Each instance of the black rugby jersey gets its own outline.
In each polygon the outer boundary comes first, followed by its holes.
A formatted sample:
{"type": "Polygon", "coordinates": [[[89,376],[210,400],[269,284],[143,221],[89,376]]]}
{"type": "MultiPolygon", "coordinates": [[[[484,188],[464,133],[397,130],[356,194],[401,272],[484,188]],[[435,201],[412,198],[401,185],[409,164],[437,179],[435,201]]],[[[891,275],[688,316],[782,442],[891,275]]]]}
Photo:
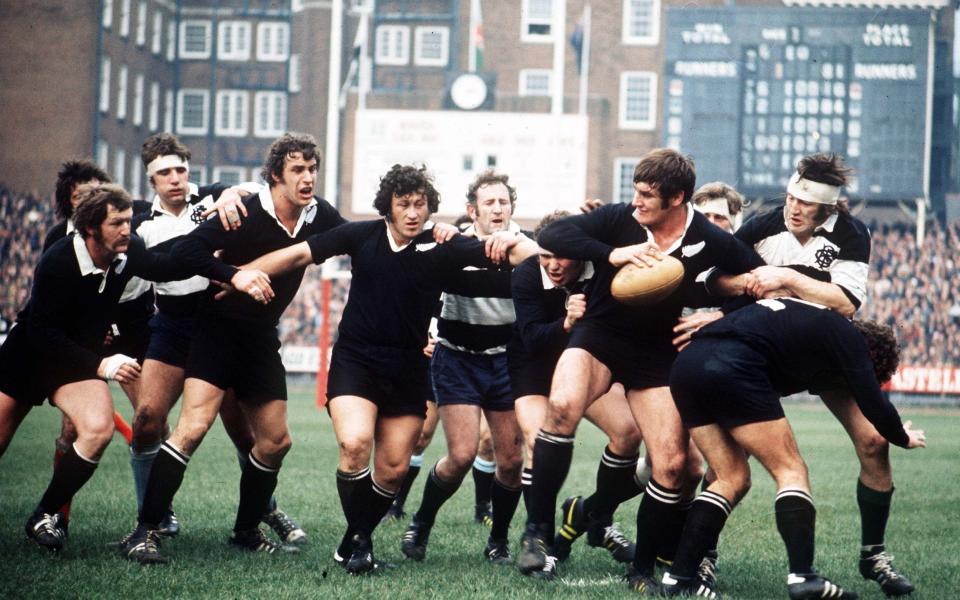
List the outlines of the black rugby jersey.
{"type": "MultiPolygon", "coordinates": [[[[265,254],[304,241],[311,235],[329,230],[345,222],[335,208],[323,199],[316,200],[303,210],[296,233],[292,235],[281,225],[275,214],[270,190],[266,188],[260,192],[243,199],[248,212],[239,230],[225,231],[219,219],[214,218],[204,222],[174,245],[171,255],[185,263],[190,273],[223,282],[229,282],[240,266],[244,265],[265,254]],[[212,253],[223,250],[219,259],[212,253]]],[[[266,305],[260,304],[245,294],[231,294],[219,301],[213,300],[213,294],[221,289],[213,284],[201,303],[200,313],[225,318],[266,323],[275,326],[286,308],[293,299],[301,283],[305,268],[300,268],[270,278],[275,298],[266,305]]]]}
{"type": "Polygon", "coordinates": [[[584,263],[584,270],[580,277],[567,287],[556,287],[545,275],[540,265],[538,256],[532,256],[525,260],[513,270],[511,285],[516,317],[513,327],[513,336],[510,343],[511,360],[528,361],[552,365],[556,363],[566,346],[570,334],[563,327],[567,312],[566,307],[567,298],[574,293],[586,293],[589,299],[590,293],[587,289],[593,272],[592,263],[584,263]]]}
{"type": "Polygon", "coordinates": [[[427,330],[441,289],[447,279],[465,266],[499,268],[484,255],[484,243],[470,237],[456,236],[443,244],[434,243],[432,230],[425,231],[401,249],[395,249],[385,221],[381,219],[344,224],[326,233],[307,239],[315,264],[339,254],[349,254],[352,260],[351,290],[340,322],[338,342],[421,351],[427,341],[427,330]]]}
{"type": "Polygon", "coordinates": [[[752,217],[735,233],[736,237],[753,247],[768,265],[790,267],[811,278],[837,284],[857,309],[866,300],[870,250],[870,232],[863,223],[846,213],[837,212],[816,228],[807,244],[802,246],[786,228],[782,206],[752,217]]]}
{"type": "Polygon", "coordinates": [[[696,281],[698,275],[714,266],[733,274],[743,273],[765,263],[750,247],[714,225],[687,203],[688,218],[685,232],[672,248],[661,250],[682,261],[685,271],[683,280],[676,290],[663,300],[653,305],[641,307],[628,306],[617,301],[610,293],[610,284],[619,269],[608,262],[612,249],[652,241],[647,229],[633,217],[634,207],[628,204],[604,205],[588,214],[571,216],[551,224],[540,234],[539,245],[559,256],[593,262],[595,271],[594,280],[583,322],[599,322],[610,328],[621,330],[631,335],[674,336],[672,329],[685,306],[698,307],[709,301],[699,288],[704,284],[696,281]]]}
{"type": "Polygon", "coordinates": [[[184,268],[167,256],[149,252],[139,237],[132,235],[128,251],[118,256],[106,271],[95,268],[81,236],[70,235],[54,243],[42,257],[36,269],[30,299],[17,318],[18,327],[27,327],[31,346],[45,360],[66,362],[96,377],[96,370],[102,358],[104,336],[116,316],[119,301],[125,285],[134,275],[153,281],[170,281],[186,276],[184,268]]]}
{"type": "Polygon", "coordinates": [[[881,391],[865,340],[850,321],[835,312],[814,304],[790,298],[760,300],[702,328],[693,335],[693,343],[702,338],[730,338],[739,340],[765,359],[769,365],[766,371],[778,393],[787,395],[806,390],[822,381],[838,375],[845,380],[847,388],[866,417],[887,440],[896,445],[906,447],[908,439],[897,411],[881,391]]]}

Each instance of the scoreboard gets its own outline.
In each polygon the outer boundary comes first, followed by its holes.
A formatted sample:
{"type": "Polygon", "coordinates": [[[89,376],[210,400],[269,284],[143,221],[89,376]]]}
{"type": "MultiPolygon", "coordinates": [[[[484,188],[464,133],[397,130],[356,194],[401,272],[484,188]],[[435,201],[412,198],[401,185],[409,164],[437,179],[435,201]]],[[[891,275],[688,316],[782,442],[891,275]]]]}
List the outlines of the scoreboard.
{"type": "Polygon", "coordinates": [[[856,198],[898,200],[924,197],[925,131],[927,106],[930,12],[922,10],[877,10],[838,8],[738,8],[668,8],[662,112],[664,144],[695,157],[699,182],[721,180],[733,185],[749,197],[781,195],[801,156],[816,152],[839,152],[856,172],[845,192],[856,198]]]}

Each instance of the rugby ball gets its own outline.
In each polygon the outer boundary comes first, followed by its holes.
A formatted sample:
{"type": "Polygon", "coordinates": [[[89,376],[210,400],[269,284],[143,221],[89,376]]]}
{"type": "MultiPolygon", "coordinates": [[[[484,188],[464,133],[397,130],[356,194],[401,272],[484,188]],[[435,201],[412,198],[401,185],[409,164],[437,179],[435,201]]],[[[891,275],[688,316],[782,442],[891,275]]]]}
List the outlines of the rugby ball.
{"type": "Polygon", "coordinates": [[[665,298],[679,286],[684,277],[684,268],[681,261],[666,254],[661,261],[655,261],[652,267],[639,267],[630,262],[622,266],[611,282],[611,294],[622,303],[636,306],[653,304],[665,298]]]}

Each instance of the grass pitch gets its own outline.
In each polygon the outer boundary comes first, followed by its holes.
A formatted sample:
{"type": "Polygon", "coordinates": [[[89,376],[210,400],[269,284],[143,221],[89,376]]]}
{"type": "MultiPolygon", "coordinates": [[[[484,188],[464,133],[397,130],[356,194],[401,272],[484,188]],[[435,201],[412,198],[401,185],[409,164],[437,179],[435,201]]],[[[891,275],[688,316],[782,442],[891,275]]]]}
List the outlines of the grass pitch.
{"type": "MultiPolygon", "coordinates": [[[[374,535],[377,556],[400,566],[384,575],[351,578],[334,565],[331,556],[344,527],[335,486],[336,446],[328,417],[314,407],[311,389],[291,389],[290,426],[295,442],[281,473],[277,496],[281,506],[299,521],[311,537],[309,546],[297,556],[259,556],[239,553],[225,544],[236,510],[239,474],[235,453],[220,425],[216,425],[192,460],[174,504],[184,526],[181,537],[163,544],[163,552],[173,560],[168,566],[144,567],[120,559],[107,545],[127,533],[133,524],[135,503],[127,450],[118,435],[107,451],[96,474],[75,499],[70,535],[65,551],[53,557],[26,542],[22,526],[48,483],[60,412],[47,406],[32,411],[0,463],[0,598],[366,598],[615,598],[633,597],[620,578],[624,570],[601,551],[578,541],[570,559],[561,566],[562,579],[546,583],[522,577],[515,569],[487,565],[481,554],[488,531],[472,522],[473,488],[470,478],[441,511],[423,564],[405,560],[398,549],[405,523],[381,526],[374,535]]],[[[918,586],[913,598],[954,598],[960,591],[960,411],[905,409],[902,416],[926,430],[931,448],[916,451],[892,450],[897,489],[886,541],[899,566],[918,586]]],[[[820,571],[839,584],[860,591],[862,599],[884,598],[876,584],[862,581],[857,571],[859,520],[854,494],[858,466],[849,440],[833,417],[819,405],[790,405],[788,414],[810,468],[818,514],[816,563],[820,571]]],[[[720,543],[720,590],[729,597],[745,599],[785,598],[786,556],[774,525],[772,481],[754,461],[754,488],[732,515],[720,543]]],[[[578,436],[573,467],[562,494],[590,493],[604,438],[594,427],[585,424],[578,436]]],[[[637,498],[622,506],[617,516],[626,534],[633,536],[637,498]]],[[[442,432],[438,432],[424,465],[429,468],[444,451],[442,432]]],[[[515,550],[524,519],[522,503],[511,529],[511,544],[515,550]]],[[[424,475],[414,485],[407,509],[418,506],[424,475]]],[[[129,418],[131,410],[119,392],[116,405],[129,418]]]]}

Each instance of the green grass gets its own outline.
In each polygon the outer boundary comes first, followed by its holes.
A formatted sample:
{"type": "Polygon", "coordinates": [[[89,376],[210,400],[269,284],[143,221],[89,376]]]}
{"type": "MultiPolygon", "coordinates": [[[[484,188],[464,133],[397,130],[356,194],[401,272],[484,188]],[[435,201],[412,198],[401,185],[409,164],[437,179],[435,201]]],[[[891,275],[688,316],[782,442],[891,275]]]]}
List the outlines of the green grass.
{"type": "MultiPolygon", "coordinates": [[[[472,523],[473,487],[469,480],[441,512],[424,563],[405,562],[398,549],[403,523],[380,527],[375,536],[378,557],[401,565],[386,575],[351,578],[332,564],[331,553],[344,528],[335,486],[336,447],[328,417],[314,407],[310,389],[293,389],[290,405],[290,426],[296,443],[283,468],[277,494],[282,507],[299,520],[310,536],[310,545],[301,555],[264,557],[237,553],[225,544],[236,506],[239,474],[235,454],[220,425],[216,425],[192,461],[175,504],[184,526],[181,537],[162,546],[172,565],[147,568],[119,559],[106,545],[124,535],[133,525],[135,504],[126,447],[117,438],[107,451],[96,475],[75,499],[70,539],[64,553],[53,557],[26,543],[22,526],[49,480],[53,442],[59,426],[59,412],[47,406],[32,411],[0,463],[0,598],[158,598],[181,597],[230,598],[492,598],[631,598],[619,577],[624,571],[602,552],[578,542],[570,560],[562,566],[563,581],[541,582],[522,577],[513,569],[492,567],[480,556],[487,531],[472,523]]],[[[887,542],[900,567],[917,584],[916,598],[951,598],[960,585],[960,412],[910,409],[904,415],[926,430],[931,448],[913,451],[893,450],[897,488],[887,542]]],[[[788,413],[811,471],[818,513],[816,562],[820,571],[842,584],[860,591],[863,598],[883,598],[877,586],[862,581],[856,569],[860,525],[854,496],[858,466],[849,441],[833,418],[821,406],[790,406],[788,413]]],[[[754,465],[754,489],[732,515],[721,542],[721,590],[732,597],[746,599],[785,598],[786,557],[775,528],[772,507],[773,486],[769,477],[754,465]]],[[[563,494],[590,492],[604,440],[597,430],[586,424],[578,436],[574,465],[563,494]]],[[[618,516],[628,536],[634,533],[635,499],[620,509],[618,516]]],[[[426,455],[430,466],[443,451],[442,432],[426,455]]],[[[514,548],[524,517],[522,506],[510,532],[514,548]]],[[[423,476],[413,488],[408,508],[418,505],[423,476]]],[[[130,410],[124,398],[116,403],[129,418],[130,410]]]]}

